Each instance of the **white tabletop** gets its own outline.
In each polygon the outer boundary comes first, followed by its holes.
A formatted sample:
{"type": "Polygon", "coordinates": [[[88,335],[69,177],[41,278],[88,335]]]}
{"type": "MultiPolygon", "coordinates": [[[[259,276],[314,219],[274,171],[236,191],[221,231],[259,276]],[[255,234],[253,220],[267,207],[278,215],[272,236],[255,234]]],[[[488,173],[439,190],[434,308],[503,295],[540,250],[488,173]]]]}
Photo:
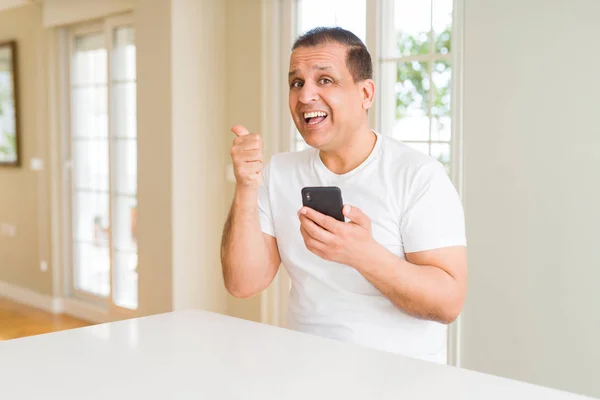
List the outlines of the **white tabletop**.
{"type": "Polygon", "coordinates": [[[279,399],[413,399],[418,400],[449,399],[530,399],[563,400],[584,398],[567,393],[461,369],[434,364],[260,324],[202,311],[183,311],[13,340],[0,343],[0,399],[279,399]]]}

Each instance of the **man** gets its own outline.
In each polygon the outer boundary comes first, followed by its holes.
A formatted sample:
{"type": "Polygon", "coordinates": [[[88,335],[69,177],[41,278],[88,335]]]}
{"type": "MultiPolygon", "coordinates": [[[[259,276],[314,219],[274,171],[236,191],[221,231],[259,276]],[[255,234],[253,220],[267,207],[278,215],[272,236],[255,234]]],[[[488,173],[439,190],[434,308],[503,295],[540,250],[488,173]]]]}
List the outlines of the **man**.
{"type": "Polygon", "coordinates": [[[317,28],[300,37],[293,46],[289,74],[289,108],[296,126],[310,149],[299,152],[277,154],[263,170],[260,135],[250,134],[242,125],[231,128],[236,135],[231,152],[237,184],[234,199],[222,238],[222,261],[225,284],[229,292],[236,297],[251,297],[270,285],[282,261],[291,278],[292,286],[289,299],[288,324],[291,329],[442,363],[446,362],[446,325],[456,319],[463,307],[467,278],[466,245],[463,211],[459,197],[440,163],[394,139],[374,132],[368,128],[368,110],[373,102],[375,90],[370,56],[365,46],[354,34],[339,28],[317,28]],[[302,206],[300,190],[307,186],[339,186],[346,203],[342,211],[349,222],[341,222],[302,206]]]}

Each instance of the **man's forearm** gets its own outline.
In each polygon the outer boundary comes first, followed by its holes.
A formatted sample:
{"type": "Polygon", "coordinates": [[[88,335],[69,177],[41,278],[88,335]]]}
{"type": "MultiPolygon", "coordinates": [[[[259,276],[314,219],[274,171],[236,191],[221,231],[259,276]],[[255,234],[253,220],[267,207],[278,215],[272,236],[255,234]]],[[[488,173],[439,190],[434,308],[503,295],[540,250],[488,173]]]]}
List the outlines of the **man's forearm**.
{"type": "Polygon", "coordinates": [[[460,286],[454,277],[443,270],[434,266],[413,264],[393,254],[376,242],[371,250],[363,253],[364,257],[351,266],[355,268],[385,296],[398,307],[407,313],[416,317],[444,323],[449,323],[456,319],[462,307],[463,298],[460,286]]]}
{"type": "Polygon", "coordinates": [[[269,280],[269,254],[260,225],[258,210],[257,193],[249,191],[237,191],[223,232],[221,251],[221,256],[225,285],[232,294],[242,297],[246,297],[260,291],[265,281],[269,280]]]}

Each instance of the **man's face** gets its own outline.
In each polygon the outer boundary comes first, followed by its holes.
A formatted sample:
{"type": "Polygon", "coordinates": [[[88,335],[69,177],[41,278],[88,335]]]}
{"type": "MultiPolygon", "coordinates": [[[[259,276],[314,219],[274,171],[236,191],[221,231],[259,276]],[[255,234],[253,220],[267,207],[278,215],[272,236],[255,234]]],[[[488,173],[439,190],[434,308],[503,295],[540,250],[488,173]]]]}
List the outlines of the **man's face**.
{"type": "Polygon", "coordinates": [[[307,144],[320,150],[329,151],[337,149],[345,143],[355,132],[368,125],[366,110],[370,107],[372,100],[372,90],[369,96],[368,86],[372,87],[372,81],[368,80],[355,83],[346,63],[347,48],[338,44],[325,44],[313,47],[300,47],[293,51],[290,61],[289,84],[289,106],[291,114],[297,128],[303,137],[307,144]]]}

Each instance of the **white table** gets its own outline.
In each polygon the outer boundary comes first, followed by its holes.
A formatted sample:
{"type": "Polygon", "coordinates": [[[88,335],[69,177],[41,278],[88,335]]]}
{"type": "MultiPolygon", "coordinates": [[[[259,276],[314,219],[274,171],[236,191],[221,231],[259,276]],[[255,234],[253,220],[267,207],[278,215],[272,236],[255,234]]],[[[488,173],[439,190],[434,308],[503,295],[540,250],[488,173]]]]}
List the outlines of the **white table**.
{"type": "Polygon", "coordinates": [[[13,340],[0,343],[0,399],[7,399],[278,399],[445,399],[487,399],[530,399],[563,400],[584,398],[572,394],[465,370],[421,361],[216,314],[199,311],[183,311],[13,340]]]}

